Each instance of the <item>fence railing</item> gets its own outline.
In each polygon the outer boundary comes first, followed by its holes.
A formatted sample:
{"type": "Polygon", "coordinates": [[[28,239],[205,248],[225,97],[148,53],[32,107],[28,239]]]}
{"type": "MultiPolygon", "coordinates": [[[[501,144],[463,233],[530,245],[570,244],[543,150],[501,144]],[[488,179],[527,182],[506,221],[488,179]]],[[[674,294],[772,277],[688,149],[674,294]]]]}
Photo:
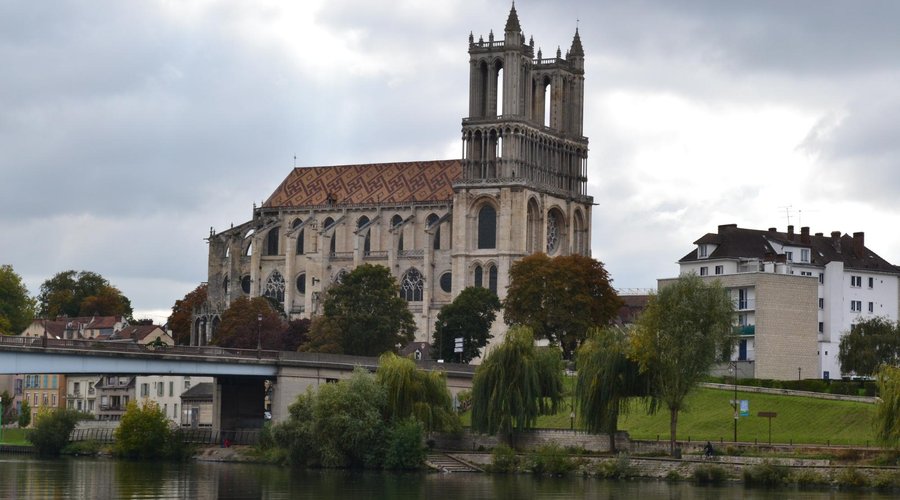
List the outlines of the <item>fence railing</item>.
{"type": "MultiPolygon", "coordinates": [[[[259,443],[260,429],[245,429],[214,431],[209,428],[178,428],[175,432],[183,442],[191,444],[206,445],[220,445],[227,439],[231,444],[254,445],[259,443]]],[[[74,430],[70,436],[70,441],[95,441],[105,443],[115,442],[115,428],[79,428],[74,430]]]]}

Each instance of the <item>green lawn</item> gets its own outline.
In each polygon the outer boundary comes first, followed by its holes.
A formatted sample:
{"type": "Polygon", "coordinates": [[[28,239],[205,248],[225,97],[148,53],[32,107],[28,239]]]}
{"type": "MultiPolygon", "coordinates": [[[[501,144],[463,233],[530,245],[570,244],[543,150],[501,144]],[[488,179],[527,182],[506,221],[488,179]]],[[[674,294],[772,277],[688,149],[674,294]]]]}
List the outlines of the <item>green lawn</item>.
{"type": "MultiPolygon", "coordinates": [[[[871,421],[875,406],[870,404],[788,396],[738,392],[738,399],[749,399],[750,417],[740,417],[738,424],[738,440],[746,442],[758,439],[760,443],[768,442],[768,419],[756,416],[759,411],[776,412],[778,416],[772,419],[772,443],[833,444],[875,445],[871,421]]],[[[679,413],[678,440],[707,441],[731,440],[733,436],[733,410],[729,402],[734,396],[734,391],[696,388],[687,399],[688,410],[679,413]]],[[[634,406],[630,413],[620,418],[619,428],[628,432],[632,438],[644,440],[668,440],[669,410],[663,409],[649,417],[642,406],[634,406]]],[[[555,415],[540,417],[537,424],[538,428],[557,428],[568,429],[570,425],[570,407],[567,402],[564,409],[555,415]]],[[[469,424],[469,414],[463,414],[464,426],[469,424]]]]}
{"type": "Polygon", "coordinates": [[[6,428],[2,430],[2,436],[0,436],[0,443],[6,444],[17,445],[29,445],[30,443],[25,440],[25,430],[21,429],[12,429],[14,428],[6,429],[6,428]]]}

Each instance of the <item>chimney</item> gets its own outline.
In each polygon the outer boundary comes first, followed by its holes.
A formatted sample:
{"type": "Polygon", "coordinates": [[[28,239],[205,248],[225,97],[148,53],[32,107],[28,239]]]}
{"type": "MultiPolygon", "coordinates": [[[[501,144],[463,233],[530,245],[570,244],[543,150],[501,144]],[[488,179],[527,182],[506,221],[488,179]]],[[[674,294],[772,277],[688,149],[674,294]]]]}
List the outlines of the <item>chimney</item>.
{"type": "Polygon", "coordinates": [[[841,235],[840,231],[832,231],[831,234],[832,242],[833,246],[838,253],[841,253],[841,235]]]}
{"type": "Polygon", "coordinates": [[[810,228],[808,227],[801,227],[801,243],[808,244],[810,243],[810,228]]]}
{"type": "Polygon", "coordinates": [[[787,228],[787,237],[789,241],[794,241],[794,226],[792,225],[788,225],[787,228]]]}
{"type": "Polygon", "coordinates": [[[822,232],[818,232],[814,234],[816,235],[814,236],[819,237],[823,237],[823,233],[822,232]]]}
{"type": "Polygon", "coordinates": [[[856,257],[861,258],[864,256],[865,249],[864,240],[864,232],[854,232],[853,235],[853,249],[856,257]]]}
{"type": "Polygon", "coordinates": [[[777,228],[773,227],[769,227],[771,228],[768,228],[768,232],[771,233],[775,233],[777,232],[777,228]]]}
{"type": "Polygon", "coordinates": [[[737,224],[727,224],[725,225],[719,225],[718,228],[718,234],[722,234],[727,232],[732,231],[737,229],[737,224]]]}

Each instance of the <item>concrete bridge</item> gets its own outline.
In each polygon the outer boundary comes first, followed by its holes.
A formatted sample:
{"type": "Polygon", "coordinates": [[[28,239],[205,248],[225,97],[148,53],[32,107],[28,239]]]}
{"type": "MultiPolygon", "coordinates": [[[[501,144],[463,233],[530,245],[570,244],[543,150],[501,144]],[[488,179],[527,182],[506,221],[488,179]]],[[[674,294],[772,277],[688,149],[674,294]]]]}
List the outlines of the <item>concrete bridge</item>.
{"type": "MultiPolygon", "coordinates": [[[[280,421],[288,416],[288,406],[309,388],[347,378],[357,366],[374,373],[378,358],[328,354],[222,348],[218,347],[171,346],[158,348],[130,343],[84,340],[64,340],[0,335],[0,374],[27,374],[50,373],[70,375],[76,374],[125,375],[169,375],[214,376],[216,381],[213,399],[213,431],[217,431],[261,426],[262,422],[267,379],[271,384],[270,401],[273,421],[280,421]]],[[[418,360],[419,369],[442,371],[446,376],[447,385],[453,395],[471,388],[475,366],[418,360]]]]}

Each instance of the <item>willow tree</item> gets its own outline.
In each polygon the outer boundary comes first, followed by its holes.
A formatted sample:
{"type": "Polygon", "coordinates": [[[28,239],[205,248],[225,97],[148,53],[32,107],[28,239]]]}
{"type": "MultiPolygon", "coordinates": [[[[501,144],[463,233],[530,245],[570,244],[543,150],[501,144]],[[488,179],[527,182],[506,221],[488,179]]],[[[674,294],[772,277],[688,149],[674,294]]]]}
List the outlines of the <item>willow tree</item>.
{"type": "Polygon", "coordinates": [[[507,333],[504,341],[489,352],[475,372],[472,393],[472,430],[494,435],[498,434],[505,439],[511,440],[514,431],[521,431],[533,427],[539,415],[556,413],[561,402],[563,392],[561,352],[555,348],[536,348],[532,331],[525,327],[513,327],[507,333]]]}
{"type": "Polygon", "coordinates": [[[385,353],[380,357],[376,377],[379,384],[385,388],[387,396],[387,412],[390,419],[397,421],[412,417],[422,423],[426,431],[451,431],[459,429],[460,425],[458,417],[453,411],[451,395],[447,387],[445,373],[418,369],[411,359],[400,357],[392,353],[385,353]]]}
{"type": "Polygon", "coordinates": [[[882,445],[900,451],[900,367],[883,365],[877,374],[877,382],[879,390],[880,399],[876,405],[874,420],[876,437],[882,445]]]}
{"type": "Polygon", "coordinates": [[[651,296],[647,308],[639,318],[631,339],[631,358],[638,362],[642,372],[649,375],[652,395],[670,411],[670,450],[674,452],[678,415],[685,407],[684,401],[690,392],[719,360],[727,359],[734,347],[734,336],[732,332],[733,303],[718,281],[707,284],[698,276],[691,274],[680,278],[661,288],[658,294],[651,296]]]}
{"type": "Polygon", "coordinates": [[[596,434],[608,433],[611,450],[615,452],[615,435],[618,430],[619,415],[627,413],[634,398],[649,398],[649,375],[641,373],[639,364],[628,357],[628,340],[626,330],[616,327],[593,330],[586,341],[579,348],[576,355],[578,369],[576,381],[575,396],[579,420],[588,432],[596,434]]]}

